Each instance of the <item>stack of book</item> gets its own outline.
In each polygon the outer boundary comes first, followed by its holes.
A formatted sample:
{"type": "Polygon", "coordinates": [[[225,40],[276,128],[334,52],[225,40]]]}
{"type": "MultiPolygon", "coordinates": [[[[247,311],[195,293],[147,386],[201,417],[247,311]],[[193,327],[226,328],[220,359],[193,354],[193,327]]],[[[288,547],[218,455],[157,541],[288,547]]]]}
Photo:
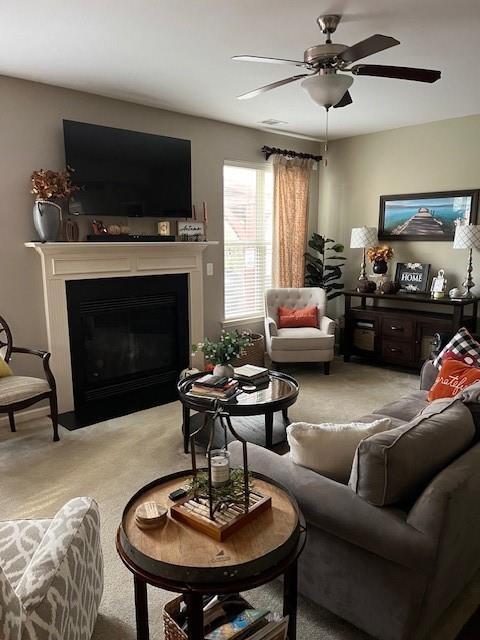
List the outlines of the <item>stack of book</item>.
{"type": "MultiPolygon", "coordinates": [[[[286,640],[288,618],[273,614],[268,609],[255,609],[239,594],[212,596],[204,597],[204,634],[205,640],[286,640]]],[[[184,632],[188,629],[188,620],[186,616],[186,607],[182,605],[177,622],[184,632]]]]}
{"type": "Polygon", "coordinates": [[[238,388],[238,382],[235,380],[210,374],[205,375],[196,379],[188,393],[188,394],[193,396],[220,399],[227,399],[233,396],[236,392],[238,388]]]}
{"type": "Polygon", "coordinates": [[[242,383],[249,384],[257,386],[261,386],[269,383],[269,371],[265,368],[247,364],[234,369],[235,378],[242,383]]]}

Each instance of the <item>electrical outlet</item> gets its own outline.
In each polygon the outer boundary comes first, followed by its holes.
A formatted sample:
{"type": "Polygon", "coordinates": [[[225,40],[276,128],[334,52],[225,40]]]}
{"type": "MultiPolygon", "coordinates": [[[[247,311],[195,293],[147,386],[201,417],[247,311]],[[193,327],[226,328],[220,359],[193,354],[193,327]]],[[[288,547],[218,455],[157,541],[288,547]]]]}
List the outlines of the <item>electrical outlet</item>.
{"type": "Polygon", "coordinates": [[[207,263],[206,266],[206,270],[207,276],[213,276],[214,272],[213,263],[207,263]]]}

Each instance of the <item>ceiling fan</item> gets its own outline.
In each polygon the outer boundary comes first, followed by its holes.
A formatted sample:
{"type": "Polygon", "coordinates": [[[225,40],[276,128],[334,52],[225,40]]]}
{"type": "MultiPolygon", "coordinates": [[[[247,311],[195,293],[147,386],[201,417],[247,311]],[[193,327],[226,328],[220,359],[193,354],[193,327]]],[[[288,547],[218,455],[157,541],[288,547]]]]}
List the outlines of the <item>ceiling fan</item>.
{"type": "Polygon", "coordinates": [[[312,73],[304,73],[271,83],[239,96],[238,99],[249,99],[276,88],[303,79],[302,86],[316,103],[328,109],[332,107],[343,107],[353,103],[349,91],[354,79],[345,73],[350,73],[356,76],[371,76],[433,83],[441,77],[440,71],[417,68],[362,63],[349,66],[356,61],[400,44],[395,38],[379,34],[374,35],[351,46],[333,43],[331,37],[336,30],[341,19],[341,15],[324,15],[317,18],[317,23],[326,37],[326,43],[306,48],[303,61],[247,55],[234,56],[232,60],[292,65],[305,69],[312,73]]]}

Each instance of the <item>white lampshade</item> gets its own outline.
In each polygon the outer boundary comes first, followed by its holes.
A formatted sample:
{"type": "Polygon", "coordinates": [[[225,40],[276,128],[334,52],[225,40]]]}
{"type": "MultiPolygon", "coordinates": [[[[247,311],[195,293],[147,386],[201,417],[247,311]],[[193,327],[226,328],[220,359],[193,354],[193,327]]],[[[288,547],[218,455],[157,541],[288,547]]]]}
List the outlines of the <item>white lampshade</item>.
{"type": "Polygon", "coordinates": [[[453,247],[455,249],[480,249],[480,225],[456,225],[453,247]]]}
{"type": "Polygon", "coordinates": [[[307,78],[302,81],[301,85],[309,95],[312,100],[319,105],[328,108],[338,103],[353,83],[353,77],[344,74],[332,73],[333,74],[315,75],[307,78]]]}
{"type": "Polygon", "coordinates": [[[351,237],[350,248],[364,248],[372,246],[378,244],[377,229],[374,227],[364,227],[357,228],[352,228],[351,237]]]}

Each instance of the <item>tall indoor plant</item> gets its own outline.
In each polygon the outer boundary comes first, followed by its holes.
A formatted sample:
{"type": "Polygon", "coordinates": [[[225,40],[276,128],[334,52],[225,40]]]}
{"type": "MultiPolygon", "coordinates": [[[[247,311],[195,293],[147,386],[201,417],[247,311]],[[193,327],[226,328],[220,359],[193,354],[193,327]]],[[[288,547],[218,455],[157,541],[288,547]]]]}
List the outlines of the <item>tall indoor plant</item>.
{"type": "Polygon", "coordinates": [[[344,245],[314,232],[308,243],[308,247],[313,250],[305,254],[306,271],[305,278],[305,286],[318,287],[325,289],[328,301],[341,295],[344,285],[341,279],[343,275],[342,270],[346,257],[342,255],[344,249],[344,245]]]}
{"type": "Polygon", "coordinates": [[[72,194],[79,190],[77,186],[73,185],[71,180],[72,170],[68,167],[62,171],[44,170],[42,169],[34,171],[31,176],[31,180],[32,186],[31,193],[35,195],[35,200],[33,208],[33,217],[34,225],[39,237],[42,242],[54,241],[57,239],[62,217],[62,209],[61,204],[70,198],[72,194]]]}
{"type": "Polygon", "coordinates": [[[232,377],[234,372],[232,361],[242,354],[246,348],[253,342],[248,332],[241,332],[235,331],[229,332],[222,330],[219,341],[215,341],[205,338],[203,342],[192,345],[192,352],[202,351],[207,362],[216,366],[213,371],[214,375],[232,377]]]}

